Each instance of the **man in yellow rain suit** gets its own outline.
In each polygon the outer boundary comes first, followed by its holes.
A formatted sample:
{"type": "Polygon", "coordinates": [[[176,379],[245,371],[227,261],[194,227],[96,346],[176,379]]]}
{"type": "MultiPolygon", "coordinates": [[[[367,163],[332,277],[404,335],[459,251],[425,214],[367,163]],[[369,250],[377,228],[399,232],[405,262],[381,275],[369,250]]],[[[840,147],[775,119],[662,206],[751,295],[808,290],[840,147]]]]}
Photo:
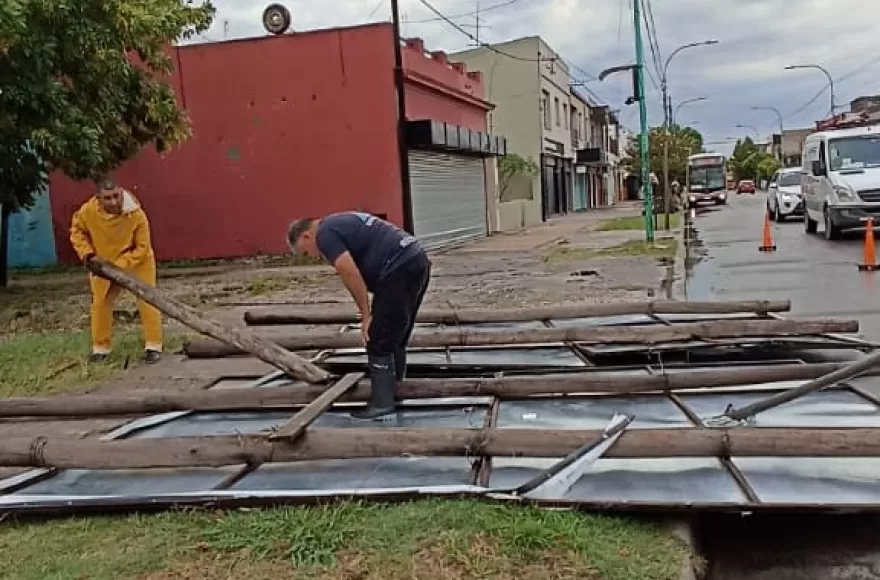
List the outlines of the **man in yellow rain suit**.
{"type": "MultiPolygon", "coordinates": [[[[151,241],[149,222],[145,213],[134,195],[110,180],[103,180],[96,195],[81,206],[73,216],[70,232],[70,240],[75,251],[85,265],[96,256],[112,263],[150,285],[156,285],[156,263],[151,241]]],[[[113,313],[114,303],[122,288],[90,273],[89,279],[92,296],[91,315],[92,362],[103,362],[111,352],[113,313]]],[[[143,328],[145,343],[145,362],[151,364],[160,361],[162,349],[162,321],[160,312],[144,301],[138,300],[137,304],[143,328]]]]}

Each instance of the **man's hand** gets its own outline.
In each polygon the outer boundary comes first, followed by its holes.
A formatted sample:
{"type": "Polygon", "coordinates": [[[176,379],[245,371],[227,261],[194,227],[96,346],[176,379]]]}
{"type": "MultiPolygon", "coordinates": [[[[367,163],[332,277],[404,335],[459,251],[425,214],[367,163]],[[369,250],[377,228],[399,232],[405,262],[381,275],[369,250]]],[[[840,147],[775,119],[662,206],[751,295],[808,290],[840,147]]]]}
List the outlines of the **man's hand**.
{"type": "Polygon", "coordinates": [[[89,253],[83,257],[82,262],[86,269],[90,269],[90,265],[91,261],[97,256],[93,253],[89,253]]]}
{"type": "Polygon", "coordinates": [[[363,316],[361,323],[361,328],[362,338],[365,346],[369,343],[369,330],[372,320],[371,314],[368,313],[363,316]]]}

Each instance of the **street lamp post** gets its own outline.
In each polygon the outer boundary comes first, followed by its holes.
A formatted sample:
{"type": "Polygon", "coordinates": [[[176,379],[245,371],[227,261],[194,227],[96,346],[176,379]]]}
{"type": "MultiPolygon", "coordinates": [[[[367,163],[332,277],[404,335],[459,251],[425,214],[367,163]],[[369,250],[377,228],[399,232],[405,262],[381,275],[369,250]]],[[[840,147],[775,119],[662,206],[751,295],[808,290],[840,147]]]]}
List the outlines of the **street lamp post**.
{"type": "Polygon", "coordinates": [[[668,69],[670,64],[674,57],[684,50],[697,47],[718,44],[718,40],[709,40],[701,42],[691,43],[679,47],[672,52],[666,60],[662,71],[661,82],[661,88],[663,104],[664,124],[663,176],[664,196],[665,229],[670,230],[670,221],[671,201],[669,193],[669,142],[670,138],[671,104],[668,93],[668,69]]]}
{"type": "Polygon", "coordinates": [[[675,125],[676,121],[675,120],[677,116],[680,109],[684,106],[688,104],[699,102],[707,100],[707,97],[699,97],[685,100],[678,104],[673,112],[670,117],[672,125],[675,125]]]}
{"type": "Polygon", "coordinates": [[[821,66],[816,64],[807,64],[803,65],[790,65],[785,67],[785,70],[808,69],[815,69],[820,71],[828,78],[830,89],[831,113],[832,117],[836,112],[834,81],[828,70],[821,66]]]}
{"type": "MultiPolygon", "coordinates": [[[[755,135],[756,141],[760,139],[759,133],[756,128],[749,125],[738,124],[734,127],[745,129],[752,131],[755,135]]],[[[760,178],[759,170],[756,164],[756,170],[755,179],[756,187],[760,187],[760,181],[759,176],[760,178]]]]}
{"type": "Polygon", "coordinates": [[[777,108],[765,106],[754,106],[750,108],[753,110],[763,110],[772,111],[776,116],[779,124],[780,138],[780,144],[778,160],[782,163],[783,159],[782,142],[784,129],[783,124],[783,116],[777,108]]]}

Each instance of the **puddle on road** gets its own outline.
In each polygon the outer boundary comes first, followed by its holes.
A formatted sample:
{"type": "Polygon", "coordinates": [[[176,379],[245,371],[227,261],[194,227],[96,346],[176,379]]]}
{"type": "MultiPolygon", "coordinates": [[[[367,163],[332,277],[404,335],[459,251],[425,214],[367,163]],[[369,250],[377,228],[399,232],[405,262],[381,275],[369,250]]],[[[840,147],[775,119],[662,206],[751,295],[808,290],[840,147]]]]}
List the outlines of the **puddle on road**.
{"type": "Polygon", "coordinates": [[[702,239],[698,228],[691,226],[689,234],[685,238],[685,264],[684,299],[691,301],[703,301],[712,299],[711,283],[712,273],[711,262],[706,259],[708,252],[702,239]]]}

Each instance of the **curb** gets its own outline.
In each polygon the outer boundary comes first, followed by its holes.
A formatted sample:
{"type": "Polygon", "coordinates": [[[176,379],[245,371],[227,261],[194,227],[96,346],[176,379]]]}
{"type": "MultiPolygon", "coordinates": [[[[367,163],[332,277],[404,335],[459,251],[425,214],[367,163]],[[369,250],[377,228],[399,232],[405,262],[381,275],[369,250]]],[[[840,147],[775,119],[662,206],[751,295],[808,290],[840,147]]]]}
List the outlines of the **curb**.
{"type": "Polygon", "coordinates": [[[684,236],[685,229],[682,227],[676,233],[679,242],[677,248],[671,269],[671,286],[669,300],[687,300],[687,290],[686,288],[687,274],[686,262],[688,254],[688,242],[684,236]]]}

